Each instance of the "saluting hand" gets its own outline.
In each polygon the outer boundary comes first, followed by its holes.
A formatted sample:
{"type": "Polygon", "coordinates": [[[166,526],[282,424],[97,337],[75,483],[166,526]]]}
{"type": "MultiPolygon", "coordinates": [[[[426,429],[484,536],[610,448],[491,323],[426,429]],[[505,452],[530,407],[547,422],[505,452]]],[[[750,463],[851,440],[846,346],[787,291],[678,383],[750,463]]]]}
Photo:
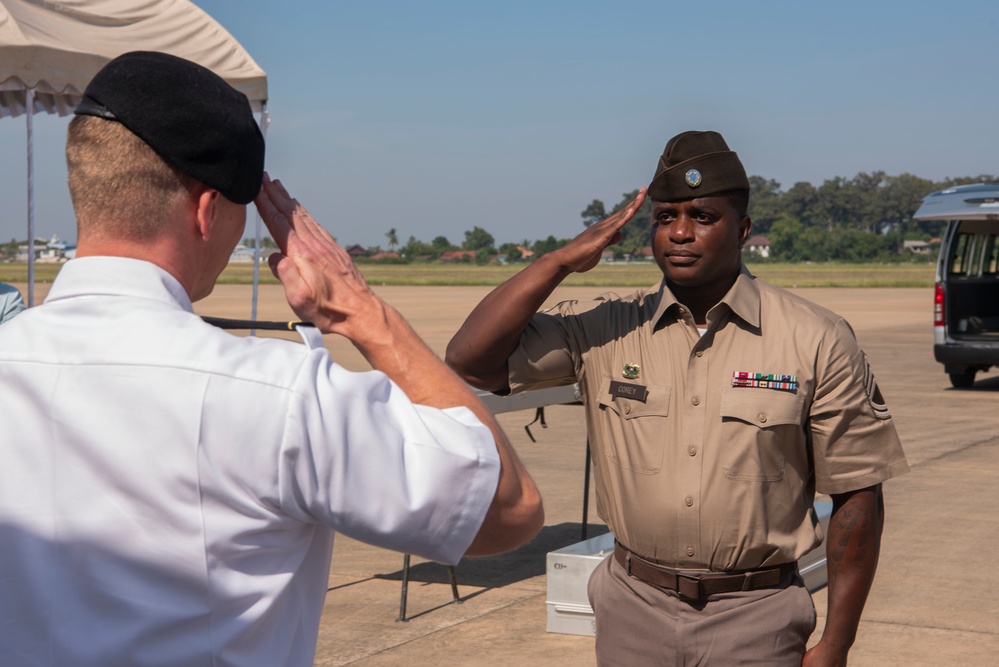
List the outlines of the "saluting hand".
{"type": "Polygon", "coordinates": [[[627,207],[603,220],[592,225],[566,245],[552,252],[565,273],[589,271],[598,264],[605,249],[619,242],[622,238],[622,228],[631,220],[646,198],[646,189],[642,187],[636,197],[627,207]]]}
{"type": "Polygon", "coordinates": [[[366,329],[362,323],[355,326],[356,315],[376,316],[380,309],[371,309],[372,303],[380,303],[344,249],[313,219],[299,202],[291,197],[279,181],[273,181],[265,172],[262,190],[254,201],[261,216],[281,252],[271,254],[268,260],[272,272],[282,283],[289,303],[297,316],[316,325],[323,333],[338,333],[352,340],[366,329]]]}

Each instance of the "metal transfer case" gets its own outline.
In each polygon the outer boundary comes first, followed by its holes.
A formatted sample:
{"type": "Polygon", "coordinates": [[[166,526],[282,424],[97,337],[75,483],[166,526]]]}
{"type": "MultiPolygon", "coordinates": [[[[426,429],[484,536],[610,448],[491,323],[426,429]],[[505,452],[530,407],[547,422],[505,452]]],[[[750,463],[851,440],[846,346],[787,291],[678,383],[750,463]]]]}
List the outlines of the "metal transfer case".
{"type": "MultiPolygon", "coordinates": [[[[547,553],[547,632],[591,636],[595,635],[593,612],[588,600],[587,587],[590,576],[597,565],[612,553],[614,544],[613,534],[608,533],[547,553]]],[[[809,591],[814,592],[827,585],[827,563],[824,542],[799,560],[799,570],[809,591]]],[[[818,500],[813,507],[822,527],[823,535],[827,534],[829,520],[832,510],[832,502],[818,500]]]]}

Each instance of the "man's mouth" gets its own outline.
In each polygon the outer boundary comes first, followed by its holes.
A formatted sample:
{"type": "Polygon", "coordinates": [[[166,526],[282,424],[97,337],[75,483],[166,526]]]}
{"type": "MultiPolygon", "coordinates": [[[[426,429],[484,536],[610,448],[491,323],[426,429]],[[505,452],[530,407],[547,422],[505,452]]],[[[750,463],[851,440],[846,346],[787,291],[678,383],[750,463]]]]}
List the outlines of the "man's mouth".
{"type": "Polygon", "coordinates": [[[666,253],[666,258],[669,263],[676,266],[687,266],[693,264],[699,257],[699,255],[687,252],[679,252],[675,251],[666,253]]]}

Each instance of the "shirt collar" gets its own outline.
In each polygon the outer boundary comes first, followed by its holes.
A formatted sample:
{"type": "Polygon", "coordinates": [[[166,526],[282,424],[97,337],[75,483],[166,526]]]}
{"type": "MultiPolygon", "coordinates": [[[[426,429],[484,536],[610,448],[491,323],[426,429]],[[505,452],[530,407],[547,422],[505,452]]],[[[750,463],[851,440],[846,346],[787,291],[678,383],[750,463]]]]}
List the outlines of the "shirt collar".
{"type": "Polygon", "coordinates": [[[153,263],[131,258],[94,256],[70,260],[61,268],[52,285],[46,299],[46,303],[82,296],[119,296],[157,300],[193,313],[193,306],[185,289],[171,274],[153,263]]]}
{"type": "MultiPolygon", "coordinates": [[[[754,277],[743,264],[734,284],[720,302],[726,304],[733,313],[755,328],[760,327],[760,297],[759,288],[754,277]]],[[[661,317],[671,308],[680,304],[663,279],[659,286],[659,302],[652,321],[658,323],[661,317]]]]}
{"type": "Polygon", "coordinates": [[[761,320],[760,315],[760,291],[756,280],[743,263],[740,273],[735,282],[721,302],[726,304],[734,314],[742,319],[748,324],[755,328],[759,328],[761,320]]]}

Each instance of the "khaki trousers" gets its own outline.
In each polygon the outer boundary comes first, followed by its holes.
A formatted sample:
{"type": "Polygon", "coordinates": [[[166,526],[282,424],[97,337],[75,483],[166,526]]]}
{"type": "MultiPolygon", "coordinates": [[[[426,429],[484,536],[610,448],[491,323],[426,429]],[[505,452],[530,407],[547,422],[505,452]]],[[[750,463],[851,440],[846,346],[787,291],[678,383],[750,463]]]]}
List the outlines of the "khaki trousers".
{"type": "Polygon", "coordinates": [[[601,667],[687,666],[726,667],[738,665],[766,667],[800,667],[807,640],[815,628],[816,616],[811,597],[797,573],[787,575],[780,587],[713,595],[703,601],[685,601],[675,593],[663,590],[631,577],[611,555],[596,568],[589,582],[588,593],[595,615],[597,664],[601,667]]]}

